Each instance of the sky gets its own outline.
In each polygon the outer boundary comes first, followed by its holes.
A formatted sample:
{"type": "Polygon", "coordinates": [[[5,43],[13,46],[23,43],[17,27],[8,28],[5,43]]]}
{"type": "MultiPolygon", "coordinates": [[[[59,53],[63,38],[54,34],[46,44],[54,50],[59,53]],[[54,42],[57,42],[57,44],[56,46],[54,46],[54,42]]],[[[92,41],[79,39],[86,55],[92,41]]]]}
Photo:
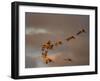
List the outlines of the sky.
{"type": "Polygon", "coordinates": [[[63,14],[58,14],[42,13],[38,13],[26,12],[25,15],[25,67],[28,68],[48,67],[53,67],[66,66],[70,66],[89,65],[89,16],[87,15],[81,15],[63,14]],[[48,55],[55,61],[47,64],[46,64],[42,61],[41,56],[41,46],[43,43],[49,41],[47,40],[55,41],[59,40],[63,41],[63,44],[60,46],[49,51],[48,55]],[[86,31],[86,33],[83,33],[77,36],[76,33],[82,29],[85,29],[86,31]],[[66,41],[65,39],[73,35],[74,35],[75,37],[76,38],[69,41],[66,41]],[[73,59],[72,60],[72,62],[67,62],[63,60],[67,58],[73,59]]]}

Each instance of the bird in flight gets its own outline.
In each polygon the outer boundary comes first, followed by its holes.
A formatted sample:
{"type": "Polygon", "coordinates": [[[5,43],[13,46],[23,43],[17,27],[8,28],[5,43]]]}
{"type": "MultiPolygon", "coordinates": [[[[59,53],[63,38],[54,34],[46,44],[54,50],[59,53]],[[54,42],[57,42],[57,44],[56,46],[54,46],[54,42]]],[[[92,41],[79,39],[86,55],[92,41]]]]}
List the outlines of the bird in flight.
{"type": "Polygon", "coordinates": [[[75,37],[74,36],[71,36],[69,37],[65,40],[70,41],[71,39],[75,39],[75,37]]]}
{"type": "Polygon", "coordinates": [[[47,64],[51,62],[55,62],[48,56],[47,52],[43,53],[42,52],[42,57],[45,63],[47,64]]]}
{"type": "Polygon", "coordinates": [[[84,29],[80,30],[80,31],[75,34],[78,35],[79,35],[84,32],[85,33],[86,32],[85,29],[84,29]]]}
{"type": "Polygon", "coordinates": [[[72,62],[72,59],[70,58],[67,58],[63,60],[67,61],[72,62]]]}
{"type": "Polygon", "coordinates": [[[53,49],[54,46],[50,40],[48,42],[42,45],[42,51],[44,51],[46,49],[53,49]]]}

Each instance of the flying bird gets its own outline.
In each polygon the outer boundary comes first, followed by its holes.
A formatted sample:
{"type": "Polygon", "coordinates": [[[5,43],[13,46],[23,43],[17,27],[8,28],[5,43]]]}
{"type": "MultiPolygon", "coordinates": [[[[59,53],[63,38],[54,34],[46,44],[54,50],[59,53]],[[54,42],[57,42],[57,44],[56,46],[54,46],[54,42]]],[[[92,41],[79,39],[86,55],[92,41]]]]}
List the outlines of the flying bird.
{"type": "Polygon", "coordinates": [[[51,62],[52,62],[54,61],[50,58],[46,58],[45,63],[47,64],[51,62]]]}
{"type": "Polygon", "coordinates": [[[45,49],[53,49],[54,46],[50,40],[48,42],[42,45],[42,51],[45,47],[45,49]]]}
{"type": "Polygon", "coordinates": [[[49,46],[51,43],[50,39],[47,43],[49,46]]]}
{"type": "Polygon", "coordinates": [[[54,62],[51,58],[46,55],[46,56],[43,57],[44,62],[47,64],[51,62],[54,62]]]}
{"type": "Polygon", "coordinates": [[[54,45],[52,45],[54,44],[50,45],[49,49],[53,49],[54,45]]]}
{"type": "Polygon", "coordinates": [[[63,60],[68,61],[72,62],[72,59],[68,58],[67,58],[63,60]]]}
{"type": "Polygon", "coordinates": [[[47,44],[43,44],[42,47],[44,49],[49,49],[49,47],[50,45],[46,43],[47,44]]]}
{"type": "Polygon", "coordinates": [[[46,49],[43,47],[40,49],[43,51],[46,49]]]}
{"type": "Polygon", "coordinates": [[[74,36],[71,36],[69,37],[65,40],[70,41],[71,39],[75,39],[75,37],[74,36]]]}
{"type": "Polygon", "coordinates": [[[58,41],[58,45],[59,43],[61,46],[62,42],[63,41],[58,41]]]}
{"type": "Polygon", "coordinates": [[[82,32],[86,32],[85,29],[82,29],[82,32]]]}
{"type": "Polygon", "coordinates": [[[50,57],[49,59],[48,52],[49,51],[44,51],[46,52],[42,53],[42,57],[46,64],[48,64],[50,62],[54,62],[50,57]]]}
{"type": "Polygon", "coordinates": [[[84,29],[80,30],[80,31],[75,34],[78,35],[79,35],[84,32],[85,33],[86,32],[85,29],[84,29]]]}
{"type": "Polygon", "coordinates": [[[68,57],[68,61],[72,62],[71,61],[73,60],[69,58],[68,57]]]}
{"type": "Polygon", "coordinates": [[[58,46],[58,43],[56,41],[54,45],[57,46],[58,46]]]}
{"type": "Polygon", "coordinates": [[[53,44],[56,46],[58,46],[62,44],[62,41],[58,41],[53,44]]]}
{"type": "Polygon", "coordinates": [[[47,56],[48,51],[45,51],[45,53],[42,53],[42,57],[44,58],[48,57],[47,56]]]}

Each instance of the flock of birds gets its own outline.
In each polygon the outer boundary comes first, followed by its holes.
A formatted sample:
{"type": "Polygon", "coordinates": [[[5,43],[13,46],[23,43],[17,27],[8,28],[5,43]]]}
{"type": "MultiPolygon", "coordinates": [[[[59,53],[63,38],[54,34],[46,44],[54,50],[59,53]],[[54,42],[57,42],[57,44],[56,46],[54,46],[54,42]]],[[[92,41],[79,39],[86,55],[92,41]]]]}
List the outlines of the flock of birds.
{"type": "MultiPolygon", "coordinates": [[[[50,40],[49,39],[46,43],[42,44],[41,51],[42,49],[42,56],[41,56],[46,64],[51,63],[49,62],[54,62],[54,60],[48,56],[48,51],[53,49],[53,48],[63,44],[63,42],[61,40],[54,42],[50,40]]],[[[73,39],[75,39],[77,38],[73,35],[65,39],[67,42],[68,42],[73,39]]],[[[81,34],[82,33],[86,33],[85,29],[82,29],[76,33],[77,36],[81,34]]],[[[72,62],[72,59],[70,58],[66,58],[63,60],[67,61],[72,62]]]]}

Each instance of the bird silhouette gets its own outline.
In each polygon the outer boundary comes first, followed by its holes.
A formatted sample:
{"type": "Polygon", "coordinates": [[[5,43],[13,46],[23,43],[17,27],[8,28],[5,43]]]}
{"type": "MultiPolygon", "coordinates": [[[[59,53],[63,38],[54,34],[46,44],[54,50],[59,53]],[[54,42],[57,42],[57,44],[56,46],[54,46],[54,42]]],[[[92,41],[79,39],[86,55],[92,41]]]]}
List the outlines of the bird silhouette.
{"type": "Polygon", "coordinates": [[[75,34],[78,35],[79,35],[84,32],[85,33],[86,32],[85,29],[84,29],[80,30],[80,31],[75,34]]]}
{"type": "Polygon", "coordinates": [[[71,36],[69,37],[65,40],[70,41],[71,39],[75,39],[75,37],[74,36],[71,36]]]}

